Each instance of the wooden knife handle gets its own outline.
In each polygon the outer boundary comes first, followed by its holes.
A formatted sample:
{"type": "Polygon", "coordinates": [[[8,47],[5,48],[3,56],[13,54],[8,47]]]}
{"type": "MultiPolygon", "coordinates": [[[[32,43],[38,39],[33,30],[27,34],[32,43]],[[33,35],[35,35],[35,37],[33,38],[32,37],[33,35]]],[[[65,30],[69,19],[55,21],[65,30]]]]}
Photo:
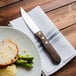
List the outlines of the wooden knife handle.
{"type": "Polygon", "coordinates": [[[58,54],[49,42],[41,31],[40,31],[35,34],[41,41],[43,45],[46,50],[50,55],[51,59],[54,64],[59,64],[61,60],[60,56],[58,54]]]}

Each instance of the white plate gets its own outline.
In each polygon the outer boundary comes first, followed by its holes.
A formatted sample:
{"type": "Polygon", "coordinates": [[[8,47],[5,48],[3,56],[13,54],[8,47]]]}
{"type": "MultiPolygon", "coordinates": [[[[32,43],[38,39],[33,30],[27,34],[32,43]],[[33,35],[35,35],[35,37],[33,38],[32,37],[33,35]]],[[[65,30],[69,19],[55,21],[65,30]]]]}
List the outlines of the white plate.
{"type": "MultiPolygon", "coordinates": [[[[23,33],[13,28],[7,27],[0,27],[0,41],[2,41],[4,39],[9,39],[13,41],[18,45],[19,49],[19,50],[26,49],[28,50],[28,53],[32,54],[30,55],[34,57],[34,61],[33,68],[31,70],[27,70],[26,68],[21,67],[17,67],[17,75],[15,76],[41,76],[41,63],[39,55],[35,46],[31,40],[32,39],[30,39],[23,33]]],[[[25,53],[22,53],[20,50],[20,54],[24,54],[25,56],[25,53]]],[[[26,30],[26,29],[25,28],[25,30],[26,30]]]]}

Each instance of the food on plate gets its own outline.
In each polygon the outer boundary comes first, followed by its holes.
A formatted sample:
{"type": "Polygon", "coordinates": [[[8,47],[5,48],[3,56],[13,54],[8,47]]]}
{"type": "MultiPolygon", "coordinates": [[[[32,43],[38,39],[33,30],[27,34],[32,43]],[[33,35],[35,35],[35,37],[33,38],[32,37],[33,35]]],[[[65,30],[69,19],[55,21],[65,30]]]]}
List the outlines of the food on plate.
{"type": "Polygon", "coordinates": [[[28,54],[25,55],[30,56],[29,52],[28,54]]]}
{"type": "Polygon", "coordinates": [[[13,64],[18,58],[18,46],[12,41],[8,39],[4,39],[0,44],[0,67],[4,67],[8,65],[13,64]]]}
{"type": "Polygon", "coordinates": [[[15,63],[17,65],[25,66],[29,68],[33,68],[33,65],[32,67],[34,57],[28,57],[21,55],[20,56],[19,54],[18,59],[15,63]]]}
{"type": "Polygon", "coordinates": [[[24,67],[32,68],[33,66],[32,64],[33,64],[33,59],[34,59],[34,57],[30,57],[30,55],[27,56],[19,55],[19,48],[18,47],[17,44],[15,44],[14,42],[8,39],[5,39],[0,43],[0,76],[15,76],[17,71],[16,71],[16,65],[24,66],[24,67]],[[17,64],[15,65],[15,64],[17,64]]]}
{"type": "Polygon", "coordinates": [[[17,73],[16,67],[17,66],[13,64],[4,68],[0,68],[0,76],[16,76],[16,71],[17,73]]]}

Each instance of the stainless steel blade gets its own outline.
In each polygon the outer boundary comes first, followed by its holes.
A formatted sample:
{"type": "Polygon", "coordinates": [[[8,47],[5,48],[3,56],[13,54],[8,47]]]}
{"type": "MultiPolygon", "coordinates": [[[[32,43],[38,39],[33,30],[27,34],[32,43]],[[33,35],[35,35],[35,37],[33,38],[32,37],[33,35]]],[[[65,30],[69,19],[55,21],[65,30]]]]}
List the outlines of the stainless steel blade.
{"type": "Polygon", "coordinates": [[[33,20],[31,18],[27,13],[28,12],[24,12],[26,11],[21,7],[21,13],[22,17],[27,25],[33,32],[34,33],[39,32],[37,31],[41,31],[40,30],[33,20]]]}

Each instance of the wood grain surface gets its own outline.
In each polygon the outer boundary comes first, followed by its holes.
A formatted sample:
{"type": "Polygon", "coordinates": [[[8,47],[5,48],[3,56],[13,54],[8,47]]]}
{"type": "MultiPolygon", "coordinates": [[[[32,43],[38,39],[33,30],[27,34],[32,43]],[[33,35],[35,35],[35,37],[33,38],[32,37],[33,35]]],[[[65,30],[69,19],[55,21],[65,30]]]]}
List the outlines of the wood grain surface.
{"type": "MultiPolygon", "coordinates": [[[[42,8],[46,13],[50,19],[54,22],[57,27],[62,33],[69,41],[74,47],[75,49],[76,47],[76,0],[21,0],[21,1],[10,5],[2,8],[0,8],[0,26],[3,26],[8,24],[10,20],[12,20],[20,16],[20,7],[22,7],[27,11],[31,10],[33,8],[38,5],[42,7],[42,8]]],[[[76,76],[76,56],[75,58],[70,61],[70,62],[57,72],[54,74],[50,76],[76,76]]]]}
{"type": "Polygon", "coordinates": [[[3,8],[0,8],[0,25],[5,25],[8,24],[10,20],[14,19],[20,16],[20,7],[23,7],[26,11],[29,11],[30,9],[34,8],[35,6],[40,5],[43,9],[46,12],[48,12],[49,11],[66,5],[75,2],[76,0],[68,0],[67,2],[66,0],[24,0],[22,1],[22,0],[20,2],[15,3],[9,6],[7,6],[3,8]],[[51,5],[51,7],[46,7],[51,5]],[[47,8],[48,10],[46,10],[47,8]],[[54,2],[55,2],[55,3],[54,2]],[[49,4],[48,4],[49,3],[49,4]],[[44,5],[45,5],[45,6],[44,5]],[[43,6],[44,6],[44,7],[43,6]]]}
{"type": "Polygon", "coordinates": [[[71,25],[70,27],[66,28],[63,30],[61,30],[62,33],[69,41],[74,47],[75,49],[76,47],[76,24],[71,25]]]}
{"type": "Polygon", "coordinates": [[[0,0],[0,7],[3,7],[12,3],[14,3],[19,1],[21,0],[0,0]]]}
{"type": "Polygon", "coordinates": [[[76,2],[73,3],[58,9],[48,12],[47,14],[49,17],[56,25],[59,29],[62,29],[76,23],[76,2]]]}

